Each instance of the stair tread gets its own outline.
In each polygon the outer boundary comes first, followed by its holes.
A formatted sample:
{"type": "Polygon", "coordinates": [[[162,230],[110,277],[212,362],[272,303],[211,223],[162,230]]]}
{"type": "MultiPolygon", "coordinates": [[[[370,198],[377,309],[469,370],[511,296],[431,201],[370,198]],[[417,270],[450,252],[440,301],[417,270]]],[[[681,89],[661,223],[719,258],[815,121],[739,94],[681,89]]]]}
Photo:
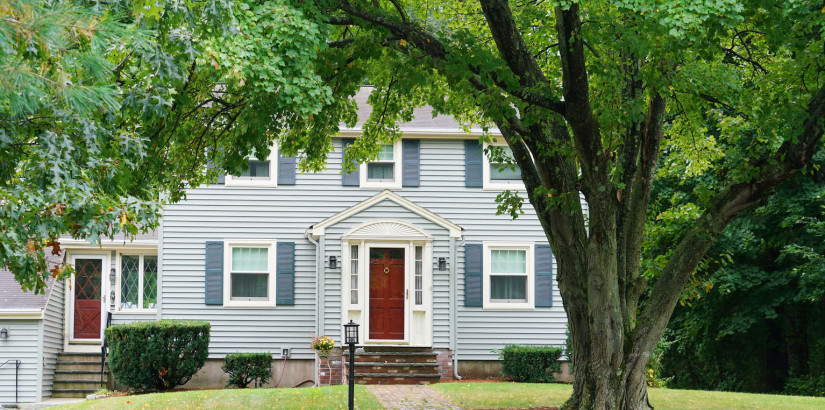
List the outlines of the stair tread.
{"type": "MultiPolygon", "coordinates": [[[[96,361],[63,361],[59,360],[58,359],[57,364],[93,364],[100,365],[101,363],[100,361],[94,362],[96,361]]],[[[108,361],[106,364],[108,365],[108,361]]]]}
{"type": "Polygon", "coordinates": [[[96,392],[100,390],[99,388],[95,389],[55,389],[57,388],[53,389],[52,390],[53,393],[92,393],[96,392]]]}
{"type": "Polygon", "coordinates": [[[86,380],[82,379],[78,380],[74,380],[56,379],[53,381],[55,384],[60,383],[75,383],[90,384],[95,383],[100,384],[100,379],[98,378],[94,380],[86,380]]]}
{"type": "Polygon", "coordinates": [[[389,378],[439,378],[442,376],[439,374],[433,374],[411,373],[406,374],[396,373],[362,373],[356,372],[355,375],[357,377],[366,377],[389,378]]]}
{"type": "MultiPolygon", "coordinates": [[[[100,370],[55,370],[54,373],[57,374],[94,374],[98,375],[101,373],[100,370]]],[[[109,372],[108,370],[104,370],[104,374],[108,374],[109,372]]]]}
{"type": "MultiPolygon", "coordinates": [[[[403,367],[438,367],[438,363],[432,363],[410,362],[356,362],[356,366],[374,366],[376,367],[380,366],[403,367]]],[[[345,365],[349,366],[350,362],[346,362],[345,365]]]]}

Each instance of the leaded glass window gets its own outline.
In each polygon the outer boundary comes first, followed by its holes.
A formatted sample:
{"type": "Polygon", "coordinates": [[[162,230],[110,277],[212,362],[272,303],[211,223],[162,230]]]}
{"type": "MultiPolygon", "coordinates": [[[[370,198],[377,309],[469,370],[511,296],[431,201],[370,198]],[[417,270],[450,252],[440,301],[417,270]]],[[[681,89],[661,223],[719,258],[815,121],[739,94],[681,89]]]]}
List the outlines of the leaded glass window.
{"type": "Polygon", "coordinates": [[[157,288],[158,260],[156,255],[121,255],[120,262],[120,310],[139,309],[155,309],[157,304],[157,288]]]}
{"type": "Polygon", "coordinates": [[[415,305],[423,305],[423,246],[415,246],[414,277],[415,283],[414,292],[415,305]]]}

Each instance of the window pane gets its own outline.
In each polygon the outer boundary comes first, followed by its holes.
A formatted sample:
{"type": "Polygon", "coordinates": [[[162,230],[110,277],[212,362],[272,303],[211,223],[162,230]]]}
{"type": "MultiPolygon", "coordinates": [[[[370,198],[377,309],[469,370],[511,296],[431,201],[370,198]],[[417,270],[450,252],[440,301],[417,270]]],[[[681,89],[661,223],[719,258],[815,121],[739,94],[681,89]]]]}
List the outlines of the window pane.
{"type": "Polygon", "coordinates": [[[352,304],[359,304],[358,287],[358,246],[352,246],[351,249],[351,281],[350,285],[351,289],[350,302],[352,304]]]}
{"type": "Polygon", "coordinates": [[[122,255],[121,260],[121,298],[120,309],[138,309],[139,285],[139,256],[133,255],[122,255]]]}
{"type": "Polygon", "coordinates": [[[379,161],[393,161],[394,157],[393,144],[383,144],[382,149],[379,153],[378,158],[379,161]]]}
{"type": "Polygon", "coordinates": [[[143,308],[150,309],[156,308],[157,290],[157,256],[144,256],[144,278],[143,301],[143,308]]]}
{"type": "Polygon", "coordinates": [[[371,180],[394,180],[394,163],[368,163],[367,166],[368,175],[367,178],[371,180]]]}
{"type": "Polygon", "coordinates": [[[269,169],[270,171],[270,161],[248,160],[248,169],[243,172],[241,176],[245,177],[258,178],[269,178],[270,176],[269,169]]]}
{"type": "Polygon", "coordinates": [[[526,250],[491,250],[491,272],[496,273],[519,273],[526,274],[527,272],[526,250]]]}
{"type": "Polygon", "coordinates": [[[260,298],[265,299],[268,295],[268,274],[249,274],[233,273],[231,276],[231,298],[260,298]]]}
{"type": "MultiPolygon", "coordinates": [[[[521,180],[521,172],[518,166],[514,166],[512,170],[510,166],[499,163],[490,162],[490,180],[521,180]]],[[[502,147],[503,152],[508,158],[513,159],[514,157],[510,147],[502,147]]]]}
{"type": "Polygon", "coordinates": [[[520,169],[516,166],[514,170],[507,166],[499,164],[491,163],[490,166],[490,180],[521,180],[521,173],[520,169]]]}
{"type": "Polygon", "coordinates": [[[256,272],[264,272],[268,271],[267,256],[268,258],[268,248],[255,248],[233,247],[232,250],[232,271],[256,272]]]}
{"type": "Polygon", "coordinates": [[[415,286],[414,290],[415,302],[416,305],[423,305],[423,247],[419,246],[415,246],[415,264],[414,268],[415,286]]]}
{"type": "Polygon", "coordinates": [[[521,301],[526,302],[526,287],[527,277],[523,276],[491,276],[490,279],[490,300],[521,301]]]}
{"type": "Polygon", "coordinates": [[[403,259],[404,257],[404,249],[395,248],[391,248],[389,252],[389,258],[392,259],[403,259]]]}

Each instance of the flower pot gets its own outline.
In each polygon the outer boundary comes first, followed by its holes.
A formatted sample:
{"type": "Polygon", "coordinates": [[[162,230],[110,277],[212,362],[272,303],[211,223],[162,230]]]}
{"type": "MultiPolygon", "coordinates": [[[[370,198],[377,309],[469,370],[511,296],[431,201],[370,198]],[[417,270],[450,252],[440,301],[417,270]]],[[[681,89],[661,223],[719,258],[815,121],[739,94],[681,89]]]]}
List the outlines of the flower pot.
{"type": "Polygon", "coordinates": [[[316,350],[316,354],[317,353],[319,357],[324,358],[328,358],[330,354],[330,350],[316,350]]]}

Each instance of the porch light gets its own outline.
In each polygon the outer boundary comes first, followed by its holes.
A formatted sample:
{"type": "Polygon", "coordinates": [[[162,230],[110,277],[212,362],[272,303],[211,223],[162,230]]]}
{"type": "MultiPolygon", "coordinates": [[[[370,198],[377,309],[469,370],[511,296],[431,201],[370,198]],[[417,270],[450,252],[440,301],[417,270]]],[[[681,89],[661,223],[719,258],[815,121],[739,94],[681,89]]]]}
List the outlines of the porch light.
{"type": "Polygon", "coordinates": [[[446,257],[439,257],[438,260],[438,270],[441,271],[446,271],[447,267],[447,264],[446,257]]]}
{"type": "Polygon", "coordinates": [[[335,256],[330,256],[329,259],[329,269],[337,269],[337,257],[335,256]]]}
{"type": "Polygon", "coordinates": [[[349,384],[348,403],[348,410],[354,410],[354,378],[355,370],[354,368],[355,362],[354,358],[355,354],[355,346],[358,342],[358,331],[359,325],[350,320],[349,323],[343,325],[345,332],[345,343],[349,345],[349,359],[350,361],[348,369],[348,380],[349,384]]]}
{"type": "Polygon", "coordinates": [[[4,340],[8,339],[9,333],[7,328],[3,328],[1,329],[0,330],[0,339],[4,340]]]}

